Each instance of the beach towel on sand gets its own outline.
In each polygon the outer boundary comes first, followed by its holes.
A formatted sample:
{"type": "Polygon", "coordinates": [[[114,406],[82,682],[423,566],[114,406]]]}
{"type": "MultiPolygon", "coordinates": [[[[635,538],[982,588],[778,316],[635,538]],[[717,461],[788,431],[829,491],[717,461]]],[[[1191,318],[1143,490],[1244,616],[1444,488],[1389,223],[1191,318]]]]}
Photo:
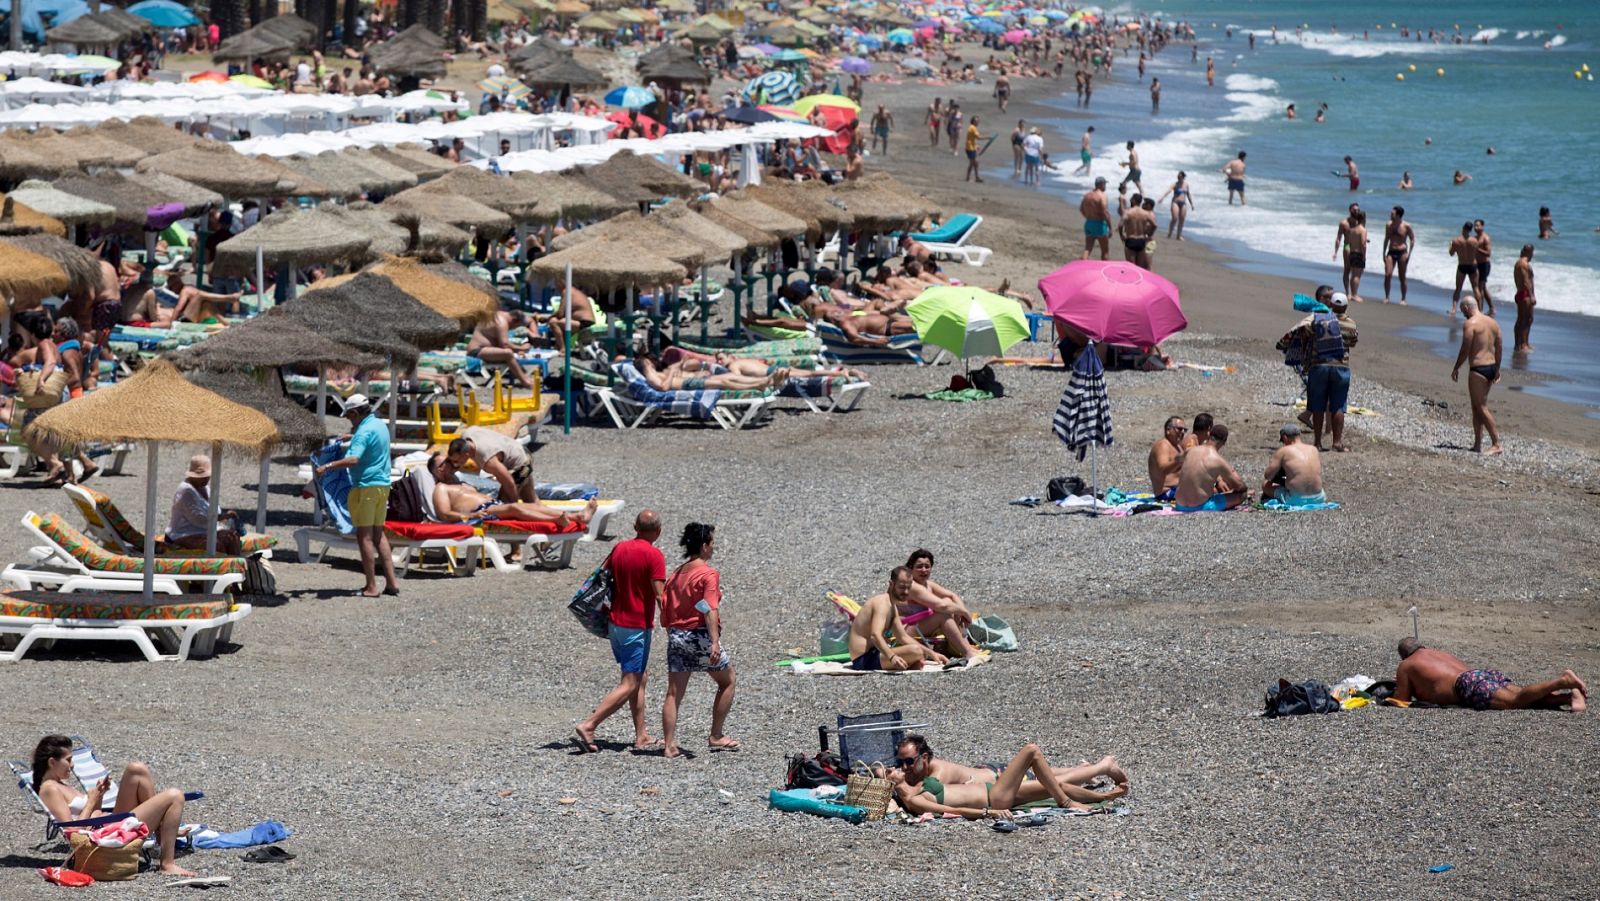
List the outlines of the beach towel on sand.
{"type": "Polygon", "coordinates": [[[845,676],[880,675],[898,676],[905,675],[934,675],[942,673],[964,671],[988,662],[990,655],[986,651],[977,656],[965,659],[961,664],[947,669],[936,666],[928,666],[920,670],[891,671],[887,670],[860,670],[852,669],[848,662],[828,661],[813,663],[795,663],[790,666],[791,671],[800,675],[822,675],[845,676]]]}
{"type": "Polygon", "coordinates": [[[208,850],[241,848],[275,843],[290,837],[292,833],[280,822],[268,820],[246,829],[230,833],[219,834],[212,830],[205,829],[195,835],[192,840],[194,847],[208,850]]]}

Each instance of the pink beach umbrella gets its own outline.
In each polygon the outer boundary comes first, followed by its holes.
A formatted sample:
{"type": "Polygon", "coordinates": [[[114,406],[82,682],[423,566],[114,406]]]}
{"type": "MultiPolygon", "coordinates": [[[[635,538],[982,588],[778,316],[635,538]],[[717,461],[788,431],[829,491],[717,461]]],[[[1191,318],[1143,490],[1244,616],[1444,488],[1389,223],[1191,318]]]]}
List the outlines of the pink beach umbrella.
{"type": "Polygon", "coordinates": [[[1003,40],[1008,44],[1015,44],[1020,43],[1031,37],[1031,33],[1027,30],[1023,29],[1014,29],[1003,33],[1003,40]]]}
{"type": "Polygon", "coordinates": [[[1065,322],[1099,342],[1145,348],[1156,345],[1169,336],[1186,328],[1187,321],[1181,309],[1178,287],[1168,279],[1125,262],[1078,260],[1070,263],[1040,280],[1039,287],[1051,315],[1065,322]]]}

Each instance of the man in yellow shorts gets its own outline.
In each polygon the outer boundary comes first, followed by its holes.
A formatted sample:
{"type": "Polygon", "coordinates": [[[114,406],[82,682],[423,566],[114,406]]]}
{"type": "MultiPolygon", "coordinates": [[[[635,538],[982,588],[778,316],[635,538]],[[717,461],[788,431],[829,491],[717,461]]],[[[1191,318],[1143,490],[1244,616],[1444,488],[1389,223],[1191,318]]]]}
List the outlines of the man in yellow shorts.
{"type": "Polygon", "coordinates": [[[376,564],[381,560],[386,584],[383,595],[399,595],[391,549],[384,530],[390,483],[390,447],[387,427],[373,412],[371,402],[358,392],[344,401],[342,411],[354,429],[347,457],[318,467],[314,474],[319,478],[332,469],[352,468],[352,487],[348,499],[348,506],[356,533],[366,582],[361,595],[367,597],[377,597],[376,564]]]}

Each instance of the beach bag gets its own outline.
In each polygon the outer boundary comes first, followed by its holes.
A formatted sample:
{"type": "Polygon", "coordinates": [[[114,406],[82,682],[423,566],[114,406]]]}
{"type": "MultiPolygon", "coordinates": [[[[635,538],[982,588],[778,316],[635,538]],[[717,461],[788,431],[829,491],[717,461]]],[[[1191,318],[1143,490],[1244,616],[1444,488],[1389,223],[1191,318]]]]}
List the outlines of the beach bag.
{"type": "Polygon", "coordinates": [[[785,789],[804,788],[815,788],[827,786],[839,786],[847,784],[843,766],[839,756],[831,752],[823,752],[809,758],[802,754],[792,754],[788,759],[785,778],[785,789]]]}
{"type": "Polygon", "coordinates": [[[614,584],[613,575],[609,568],[610,555],[584,581],[569,604],[568,609],[578,620],[585,630],[597,637],[609,638],[610,614],[614,584]]]}
{"type": "Polygon", "coordinates": [[[888,779],[878,777],[863,763],[858,762],[855,769],[847,779],[846,804],[867,810],[866,820],[881,820],[886,813],[889,801],[893,793],[892,785],[888,779]]]}
{"type": "Polygon", "coordinates": [[[1318,681],[1310,680],[1292,684],[1287,679],[1280,679],[1277,685],[1268,687],[1265,697],[1265,716],[1269,718],[1298,715],[1338,712],[1342,706],[1333,697],[1327,685],[1318,681]]]}
{"type": "Polygon", "coordinates": [[[971,373],[970,380],[972,387],[989,394],[996,398],[1005,397],[1005,388],[996,378],[992,366],[986,365],[971,373]]]}
{"type": "Polygon", "coordinates": [[[392,483],[385,515],[387,520],[406,522],[423,522],[427,520],[426,507],[417,481],[408,475],[392,483]]]}
{"type": "Polygon", "coordinates": [[[246,571],[239,589],[240,595],[259,596],[277,596],[275,574],[268,561],[256,556],[246,557],[246,571]]]}
{"type": "Polygon", "coordinates": [[[1310,326],[1312,337],[1312,351],[1314,359],[1320,361],[1341,361],[1347,358],[1340,325],[1336,315],[1329,313],[1319,313],[1313,315],[1310,326]]]}
{"type": "Polygon", "coordinates": [[[40,386],[39,369],[29,369],[19,372],[16,377],[17,398],[21,406],[27,409],[47,409],[60,404],[70,378],[65,370],[58,368],[40,386]]]}
{"type": "Polygon", "coordinates": [[[1084,494],[1088,486],[1081,477],[1073,476],[1054,477],[1047,485],[1047,499],[1052,502],[1061,500],[1069,496],[1076,496],[1084,494]]]}
{"type": "Polygon", "coordinates": [[[1018,650],[1018,644],[1014,629],[1002,618],[992,613],[975,618],[967,630],[968,638],[981,649],[992,651],[1010,652],[1018,650]]]}
{"type": "Polygon", "coordinates": [[[96,846],[82,831],[74,831],[67,836],[72,849],[64,867],[86,874],[97,881],[126,881],[135,879],[138,875],[140,858],[145,839],[137,839],[120,848],[108,848],[96,846]]]}

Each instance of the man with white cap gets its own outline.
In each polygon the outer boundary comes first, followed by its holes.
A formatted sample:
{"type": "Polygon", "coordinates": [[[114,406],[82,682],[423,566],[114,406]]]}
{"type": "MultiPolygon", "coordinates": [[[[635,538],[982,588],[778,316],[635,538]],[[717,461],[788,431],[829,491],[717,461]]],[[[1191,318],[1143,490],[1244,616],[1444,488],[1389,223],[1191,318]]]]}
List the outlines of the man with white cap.
{"type": "MultiPolygon", "coordinates": [[[[208,455],[200,454],[192,457],[183,481],[174,496],[166,536],[168,545],[188,549],[202,549],[206,548],[211,502],[209,488],[212,472],[212,461],[208,455]]],[[[238,556],[242,552],[236,512],[224,511],[219,514],[215,548],[219,555],[238,556]]]]}
{"type": "Polygon", "coordinates": [[[1350,383],[1349,352],[1358,340],[1356,324],[1347,315],[1348,297],[1326,285],[1317,287],[1316,298],[1332,311],[1314,313],[1303,320],[1277,343],[1277,349],[1285,350],[1296,344],[1307,375],[1307,409],[1299,419],[1313,429],[1315,449],[1322,451],[1322,438],[1325,428],[1331,429],[1333,449],[1339,453],[1345,450],[1343,439],[1345,419],[1350,383]]]}
{"type": "Polygon", "coordinates": [[[347,457],[317,467],[314,474],[318,479],[333,469],[354,469],[348,507],[356,532],[365,580],[362,597],[377,597],[376,564],[381,561],[386,585],[382,594],[399,595],[390,545],[384,531],[390,484],[390,446],[387,426],[373,413],[371,401],[357,392],[343,402],[342,413],[354,428],[347,457]]]}

